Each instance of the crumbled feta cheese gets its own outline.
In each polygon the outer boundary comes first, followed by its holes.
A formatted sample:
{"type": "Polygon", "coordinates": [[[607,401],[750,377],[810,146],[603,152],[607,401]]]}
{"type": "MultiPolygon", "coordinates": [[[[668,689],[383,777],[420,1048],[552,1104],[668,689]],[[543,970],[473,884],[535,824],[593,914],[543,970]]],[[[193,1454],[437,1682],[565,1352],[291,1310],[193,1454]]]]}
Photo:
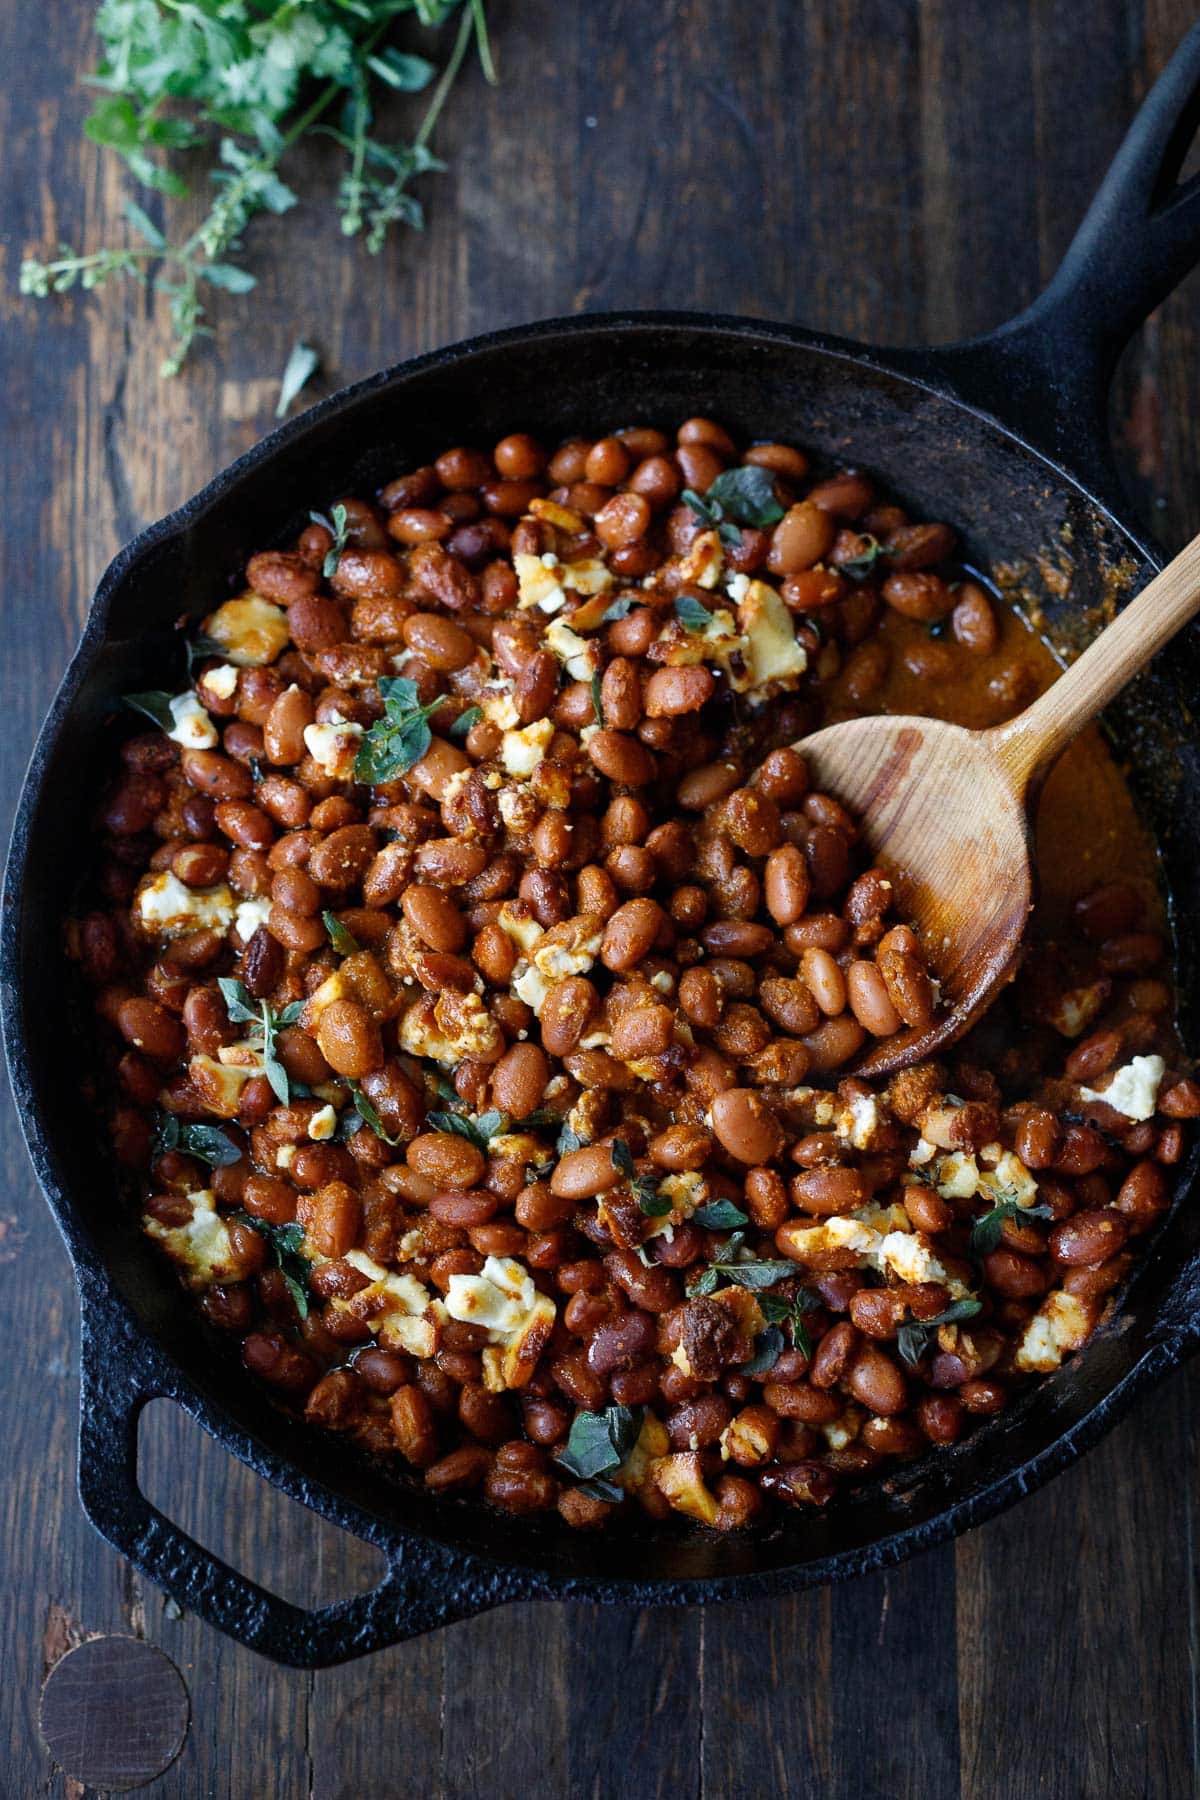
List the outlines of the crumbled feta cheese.
{"type": "Polygon", "coordinates": [[[738,605],[744,600],[751,584],[749,575],[735,571],[726,581],[726,591],[730,598],[738,605]]]}
{"type": "Polygon", "coordinates": [[[233,697],[236,691],[239,671],[231,664],[223,663],[205,672],[201,678],[201,685],[219,699],[227,700],[233,697]]]}
{"type": "Polygon", "coordinates": [[[549,983],[539,970],[528,965],[524,970],[517,974],[511,982],[511,992],[532,1009],[539,1016],[549,991],[549,983]]]}
{"type": "Polygon", "coordinates": [[[526,610],[535,606],[544,613],[556,613],[565,605],[567,589],[586,596],[601,593],[612,585],[613,576],[603,561],[597,558],[582,558],[572,563],[561,563],[557,557],[548,563],[544,557],[519,552],[512,559],[518,582],[519,608],[526,610]]]}
{"type": "Polygon", "coordinates": [[[193,1208],[191,1221],[180,1227],[167,1227],[151,1215],[145,1215],[142,1220],[143,1230],[160,1244],[183,1271],[186,1284],[193,1289],[201,1289],[213,1283],[232,1279],[236,1273],[237,1261],[225,1222],[216,1212],[214,1197],[210,1189],[192,1192],[189,1198],[193,1208]]]}
{"type": "Polygon", "coordinates": [[[777,591],[764,582],[752,581],[738,608],[738,624],[748,641],[746,657],[749,675],[733,684],[740,687],[760,687],[769,682],[795,680],[807,669],[807,653],[796,638],[793,618],[777,591]]]}
{"type": "Polygon", "coordinates": [[[979,1170],[974,1156],[964,1152],[954,1152],[942,1158],[937,1170],[936,1185],[938,1193],[946,1198],[971,1198],[979,1187],[979,1170]]]}
{"type": "Polygon", "coordinates": [[[513,1259],[488,1256],[479,1275],[451,1274],[445,1304],[451,1318],[485,1327],[495,1342],[515,1330],[523,1316],[532,1306],[536,1291],[532,1277],[524,1266],[513,1259]]]}
{"type": "Polygon", "coordinates": [[[176,936],[207,928],[224,935],[234,918],[234,899],[231,889],[223,883],[207,888],[190,888],[168,869],[154,876],[139,888],[134,904],[134,920],[146,934],[160,936],[176,936]]]}
{"type": "Polygon", "coordinates": [[[171,698],[170,707],[173,725],[166,735],[173,741],[188,749],[210,749],[218,743],[219,735],[209,715],[192,691],[171,698]]]}
{"type": "Polygon", "coordinates": [[[549,980],[563,980],[573,976],[585,974],[592,968],[601,946],[602,931],[597,932],[572,944],[559,941],[547,942],[543,940],[534,947],[532,954],[533,965],[549,980]]]}
{"type": "Polygon", "coordinates": [[[1166,1070],[1163,1058],[1157,1055],[1145,1056],[1139,1055],[1117,1070],[1103,1090],[1081,1087],[1081,1096],[1088,1101],[1102,1101],[1134,1122],[1143,1122],[1153,1117],[1158,1090],[1166,1070]]]}
{"type": "Polygon", "coordinates": [[[703,1204],[707,1196],[708,1188],[703,1176],[698,1172],[687,1171],[663,1176],[658,1189],[661,1198],[669,1200],[673,1210],[685,1219],[690,1218],[698,1206],[703,1204]]]}
{"type": "Polygon", "coordinates": [[[512,683],[508,682],[505,687],[490,690],[480,699],[480,706],[483,717],[505,730],[517,727],[519,723],[519,715],[512,696],[512,683]]]}
{"type": "Polygon", "coordinates": [[[553,1328],[556,1312],[553,1300],[539,1293],[527,1269],[514,1259],[488,1256],[479,1275],[451,1275],[444,1306],[452,1318],[486,1327],[491,1347],[483,1352],[484,1384],[493,1392],[525,1384],[553,1328]]]}
{"type": "Polygon", "coordinates": [[[544,758],[555,731],[552,719],[543,718],[522,729],[504,731],[501,749],[501,761],[508,774],[521,778],[528,777],[544,758]]]}
{"type": "Polygon", "coordinates": [[[401,1049],[414,1056],[432,1059],[450,1067],[468,1058],[495,1059],[503,1042],[503,1035],[495,1021],[484,1008],[478,994],[446,991],[430,1004],[428,996],[416,1002],[401,1017],[398,1036],[401,1049]]]}
{"type": "Polygon", "coordinates": [[[306,748],[328,779],[353,780],[355,760],[365,729],[359,724],[346,721],[336,714],[329,722],[312,724],[304,728],[303,737],[306,748]]]}
{"type": "Polygon", "coordinates": [[[675,981],[670,971],[664,969],[656,972],[650,978],[650,984],[659,994],[669,995],[674,991],[675,981]]]}
{"type": "Polygon", "coordinates": [[[938,1147],[922,1136],[918,1138],[918,1142],[911,1152],[909,1158],[909,1165],[915,1167],[924,1167],[936,1158],[938,1151],[938,1147]]]}
{"type": "Polygon", "coordinates": [[[864,1409],[853,1402],[849,1402],[844,1412],[832,1421],[820,1428],[830,1450],[840,1450],[846,1448],[858,1437],[866,1415],[864,1409]]]}
{"type": "Polygon", "coordinates": [[[289,1143],[279,1147],[276,1153],[275,1162],[277,1168],[286,1171],[290,1169],[295,1157],[297,1149],[295,1144],[289,1143]]]}
{"type": "Polygon", "coordinates": [[[547,628],[545,634],[545,644],[565,666],[567,671],[575,680],[587,681],[594,671],[592,647],[588,641],[577,634],[563,620],[555,619],[547,628]]]}
{"type": "Polygon", "coordinates": [[[848,1141],[854,1149],[868,1150],[881,1122],[877,1101],[874,1095],[869,1094],[864,1096],[854,1095],[846,1109],[838,1115],[836,1126],[837,1135],[848,1141]]]}
{"type": "Polygon", "coordinates": [[[250,591],[242,596],[226,602],[209,617],[204,626],[205,634],[219,643],[230,662],[241,667],[266,665],[274,661],[291,641],[285,610],[250,591]]]}
{"type": "Polygon", "coordinates": [[[1015,1354],[1015,1367],[1024,1372],[1048,1373],[1059,1366],[1066,1352],[1077,1350],[1086,1342],[1092,1323],[1092,1311],[1080,1298],[1059,1289],[1045,1299],[1028,1325],[1015,1354]]]}
{"type": "Polygon", "coordinates": [[[266,898],[256,898],[237,904],[234,922],[234,932],[243,945],[248,943],[258,929],[266,924],[271,910],[271,901],[266,898]]]}
{"type": "Polygon", "coordinates": [[[853,1216],[833,1216],[820,1225],[790,1234],[790,1254],[802,1262],[836,1251],[849,1250],[860,1256],[866,1256],[877,1249],[881,1241],[879,1233],[853,1216]]]}
{"type": "Polygon", "coordinates": [[[970,1291],[967,1285],[948,1273],[941,1261],[912,1231],[897,1230],[887,1233],[869,1259],[874,1266],[882,1270],[885,1265],[893,1271],[902,1282],[909,1284],[936,1282],[946,1286],[954,1297],[962,1297],[970,1291]]]}
{"type": "Polygon", "coordinates": [[[519,947],[527,955],[533,950],[544,934],[544,929],[534,917],[515,911],[509,902],[503,902],[497,917],[498,925],[519,947]]]}
{"type": "Polygon", "coordinates": [[[1022,1160],[1014,1152],[1003,1150],[999,1144],[986,1145],[980,1152],[981,1159],[995,1166],[980,1171],[977,1192],[995,1204],[1003,1200],[1013,1200],[1025,1209],[1036,1203],[1038,1192],[1037,1182],[1022,1160]]]}
{"type": "Polygon", "coordinates": [[[547,567],[541,556],[518,552],[513,557],[513,566],[517,576],[519,596],[518,604],[521,609],[536,607],[545,612],[557,612],[566,602],[566,594],[558,578],[555,566],[547,567]]]}
{"type": "Polygon", "coordinates": [[[333,1137],[337,1127],[338,1115],[332,1104],[326,1104],[309,1119],[308,1134],[311,1140],[318,1142],[327,1141],[333,1137]]]}
{"type": "Polygon", "coordinates": [[[368,1324],[380,1343],[388,1348],[404,1350],[418,1357],[430,1356],[436,1347],[437,1331],[435,1324],[425,1315],[432,1298],[430,1292],[410,1273],[390,1273],[361,1250],[351,1249],[343,1260],[368,1278],[369,1286],[346,1299],[334,1299],[331,1303],[336,1311],[344,1311],[368,1324]]]}

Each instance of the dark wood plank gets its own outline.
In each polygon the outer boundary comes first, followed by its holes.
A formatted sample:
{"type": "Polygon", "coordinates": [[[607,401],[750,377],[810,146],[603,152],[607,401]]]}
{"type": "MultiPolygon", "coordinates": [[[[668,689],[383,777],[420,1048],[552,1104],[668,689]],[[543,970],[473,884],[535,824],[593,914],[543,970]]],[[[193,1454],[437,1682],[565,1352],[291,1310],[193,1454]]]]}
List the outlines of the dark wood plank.
{"type": "MultiPolygon", "coordinates": [[[[0,63],[21,73],[0,92],[8,181],[0,209],[0,391],[5,395],[5,530],[0,539],[5,619],[0,785],[5,807],[105,560],[139,525],[174,506],[270,426],[277,376],[295,335],[320,344],[327,368],[314,393],[462,333],[559,311],[658,305],[744,310],[898,342],[984,330],[1031,298],[1061,252],[1138,97],[1195,15],[1183,0],[999,0],[984,10],[946,0],[683,5],[676,0],[619,0],[600,8],[499,0],[494,9],[505,84],[493,93],[471,75],[440,140],[452,170],[426,183],[430,228],[372,258],[347,246],[314,205],[302,220],[260,221],[250,239],[258,293],[215,302],[222,334],[176,385],[158,383],[164,325],[135,287],[48,308],[18,299],[14,266],[23,246],[112,235],[126,187],[79,138],[88,99],[74,78],[92,57],[89,0],[63,0],[34,56],[29,0],[0,12],[0,63]]],[[[19,1478],[0,1485],[3,1780],[15,1795],[81,1793],[52,1770],[35,1729],[40,1678],[65,1647],[95,1632],[131,1632],[165,1648],[189,1683],[194,1721],[181,1758],[151,1791],[168,1796],[310,1795],[329,1800],[375,1791],[456,1796],[628,1791],[633,1770],[641,1793],[983,1796],[1051,1793],[1176,1796],[1195,1791],[1195,1627],[1190,1608],[1196,1497],[1192,1425],[1200,1377],[1179,1376],[1062,1482],[950,1550],[840,1590],[699,1614],[527,1606],[499,1612],[317,1677],[271,1668],[190,1618],[177,1618],[89,1532],[73,1495],[76,1312],[66,1260],[30,1178],[9,1107],[0,1134],[0,1286],[11,1366],[0,1396],[0,1427],[19,1478]]],[[[169,1413],[147,1421],[145,1480],[171,1514],[263,1578],[317,1600],[370,1579],[362,1551],[271,1494],[169,1413]]],[[[1165,304],[1124,362],[1113,408],[1127,476],[1142,512],[1171,544],[1200,526],[1195,371],[1200,350],[1200,277],[1165,304]]]]}

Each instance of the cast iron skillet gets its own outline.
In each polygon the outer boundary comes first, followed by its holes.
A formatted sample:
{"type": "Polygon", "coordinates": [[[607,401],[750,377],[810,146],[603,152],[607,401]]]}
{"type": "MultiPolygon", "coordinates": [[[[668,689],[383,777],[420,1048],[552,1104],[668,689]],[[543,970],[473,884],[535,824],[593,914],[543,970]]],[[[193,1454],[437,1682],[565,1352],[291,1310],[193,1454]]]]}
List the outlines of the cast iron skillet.
{"type": "MultiPolygon", "coordinates": [[[[278,1661],[315,1667],[364,1653],[511,1599],[541,1597],[674,1604],[777,1594],[887,1566],[985,1519],[1061,1470],[1200,1342],[1200,1221],[1178,1205],[1134,1277],[1116,1316],[1078,1357],[961,1445],[926,1457],[821,1513],[793,1513],[766,1534],[720,1537],[644,1524],[598,1536],[427,1499],[276,1408],[243,1371],[232,1347],[210,1338],[116,1198],[116,1183],[79,1099],[85,1050],[64,1038],[62,1021],[83,1011],[59,944],[97,777],[114,745],[114,697],[181,678],[175,619],[209,611],[253,550],[299,529],[309,505],[374,486],[459,441],[489,444],[510,429],[529,429],[551,443],[570,432],[715,414],[737,434],[795,441],[831,462],[874,466],[914,513],[952,521],[978,566],[1023,565],[1053,632],[1069,636],[1085,601],[1144,582],[1161,555],[1123,516],[1106,430],[1106,394],[1116,358],[1134,329],[1200,256],[1200,180],[1173,186],[1200,115],[1200,26],[1191,31],[1139,114],[1053,283],[1031,308],[991,336],[936,351],[878,351],[786,326],[730,317],[653,313],[553,320],[472,340],[401,365],[342,392],[275,434],[119,554],[100,584],[84,635],[38,742],[24,788],[7,871],[2,953],[5,1035],[16,1098],[33,1161],[74,1263],[83,1307],[79,1489],[88,1518],[111,1543],[189,1610],[278,1661]],[[386,1552],[389,1574],[371,1593],[308,1613],[269,1594],[198,1545],[148,1503],[136,1485],[136,1434],[139,1411],[155,1395],[176,1400],[218,1441],[285,1491],[386,1552]],[[1056,597],[1062,567],[1073,572],[1070,598],[1056,597]]],[[[1197,683],[1200,641],[1194,631],[1164,656],[1116,721],[1164,851],[1170,889],[1185,918],[1200,900],[1200,756],[1184,734],[1197,683]]],[[[1198,996],[1189,945],[1180,975],[1187,1019],[1198,996]]]]}

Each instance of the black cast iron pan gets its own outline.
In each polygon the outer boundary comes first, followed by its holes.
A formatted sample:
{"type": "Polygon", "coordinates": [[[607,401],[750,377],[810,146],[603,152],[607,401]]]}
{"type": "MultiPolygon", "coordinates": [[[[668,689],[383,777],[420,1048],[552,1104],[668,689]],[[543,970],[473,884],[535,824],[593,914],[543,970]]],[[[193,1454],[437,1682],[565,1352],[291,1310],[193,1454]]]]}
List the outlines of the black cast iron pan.
{"type": "MultiPolygon", "coordinates": [[[[430,1500],[280,1411],[246,1376],[230,1346],[212,1341],[118,1201],[116,1181],[79,1102],[84,1056],[60,1028],[81,1006],[59,945],[96,782],[111,752],[115,696],[170,682],[180,668],[174,620],[210,610],[253,550],[299,529],[310,505],[382,482],[458,441],[487,445],[514,428],[554,441],[568,434],[711,413],[741,436],[795,441],[828,461],[874,468],[915,514],[952,521],[978,567],[1023,566],[1053,634],[1077,634],[1083,604],[1140,586],[1160,564],[1160,552],[1126,521],[1106,437],[1106,396],[1115,360],[1130,334],[1200,257],[1200,179],[1173,186],[1200,116],[1200,27],[1195,27],[1148,98],[1053,283],[1031,308],[991,336],[941,350],[887,352],[744,318],[642,313],[556,320],[484,337],[399,365],[328,400],[251,451],[178,512],[143,533],[117,557],[99,586],[84,635],[38,742],[23,791],[7,871],[2,950],[5,1037],[17,1102],[34,1163],[75,1265],[82,1307],[80,1498],[97,1530],[183,1606],[278,1661],[315,1667],[367,1652],[510,1599],[541,1597],[672,1604],[773,1595],[887,1566],[985,1519],[1061,1470],[1200,1341],[1200,1222],[1186,1203],[1197,1166],[1182,1173],[1181,1197],[1109,1323],[1074,1360],[961,1445],[892,1474],[821,1514],[793,1514],[766,1534],[720,1537],[645,1524],[599,1536],[430,1500]],[[143,1498],[135,1480],[137,1415],[152,1396],[174,1399],[230,1450],[285,1491],[386,1552],[389,1574],[372,1593],[309,1613],[270,1595],[191,1540],[143,1498]],[[1053,571],[1072,572],[1067,599],[1053,571]]],[[[1200,901],[1200,751],[1188,737],[1189,705],[1200,691],[1200,639],[1194,630],[1162,658],[1115,719],[1161,843],[1177,913],[1186,920],[1200,901]]],[[[1199,996],[1189,944],[1180,969],[1187,1027],[1199,996]]]]}

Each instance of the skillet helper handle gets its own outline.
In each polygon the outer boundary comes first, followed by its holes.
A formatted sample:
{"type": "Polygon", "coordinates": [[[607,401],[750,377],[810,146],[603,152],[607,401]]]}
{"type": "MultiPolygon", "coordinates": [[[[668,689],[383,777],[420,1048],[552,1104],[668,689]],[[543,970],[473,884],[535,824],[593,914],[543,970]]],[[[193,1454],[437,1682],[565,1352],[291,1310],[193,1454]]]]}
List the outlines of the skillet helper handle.
{"type": "Polygon", "coordinates": [[[295,1667],[322,1667],[375,1651],[519,1596],[499,1582],[494,1585],[437,1546],[413,1542],[410,1551],[389,1549],[388,1574],[371,1592],[311,1610],[286,1602],[235,1570],[152,1506],[141,1491],[137,1479],[137,1421],[148,1400],[170,1394],[170,1382],[154,1375],[134,1335],[101,1306],[83,1305],[78,1486],[85,1515],[106,1540],[178,1604],[262,1655],[295,1667]]]}
{"type": "Polygon", "coordinates": [[[1200,259],[1200,175],[1179,186],[1176,180],[1200,122],[1200,23],[1190,28],[1138,111],[1056,274],[1031,306],[987,336],[905,356],[904,365],[953,386],[961,398],[993,414],[1104,497],[1119,500],[1120,486],[1109,445],[1106,400],[1117,360],[1132,334],[1200,259]]]}

